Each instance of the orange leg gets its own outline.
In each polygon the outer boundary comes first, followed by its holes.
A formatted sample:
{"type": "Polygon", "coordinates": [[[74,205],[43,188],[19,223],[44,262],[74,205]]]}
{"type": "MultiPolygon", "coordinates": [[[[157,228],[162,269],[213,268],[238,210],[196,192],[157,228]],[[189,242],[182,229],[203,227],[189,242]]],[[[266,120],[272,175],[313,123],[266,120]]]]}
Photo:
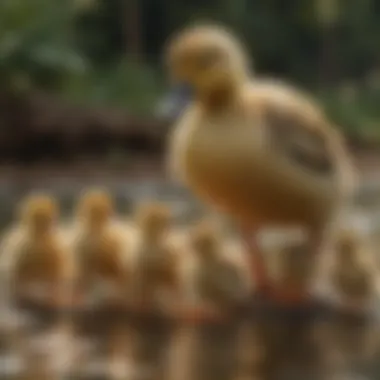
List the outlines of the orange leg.
{"type": "MultiPolygon", "coordinates": [[[[259,291],[263,291],[266,296],[270,297],[273,301],[284,304],[295,305],[309,300],[309,294],[299,289],[284,289],[276,287],[272,282],[268,273],[263,256],[262,250],[260,248],[256,238],[257,230],[258,229],[243,227],[243,238],[247,246],[249,254],[249,260],[251,268],[251,272],[252,276],[256,282],[259,291]]],[[[309,254],[312,255],[317,256],[324,247],[324,241],[323,234],[321,229],[312,229],[310,233],[309,242],[309,254]]]]}
{"type": "Polygon", "coordinates": [[[208,308],[200,306],[201,307],[194,307],[187,309],[189,310],[184,310],[182,317],[181,315],[182,319],[183,320],[189,323],[196,324],[206,322],[220,322],[224,320],[223,315],[218,313],[218,312],[208,308]]]}
{"type": "Polygon", "coordinates": [[[320,254],[326,247],[330,241],[331,237],[331,236],[326,235],[326,234],[323,228],[314,228],[310,230],[309,235],[309,242],[308,246],[310,254],[314,256],[316,256],[320,254]]]}
{"type": "Polygon", "coordinates": [[[247,247],[249,255],[249,262],[252,276],[257,285],[258,291],[268,291],[272,286],[269,274],[268,274],[263,254],[257,240],[256,233],[257,235],[257,229],[244,227],[242,228],[243,234],[243,239],[247,247]]]}
{"type": "MultiPolygon", "coordinates": [[[[308,248],[306,253],[312,257],[316,258],[326,247],[327,239],[324,228],[318,227],[310,227],[309,232],[307,247],[308,248]]],[[[303,289],[295,289],[291,290],[285,289],[277,289],[274,295],[274,298],[286,304],[293,305],[304,303],[310,301],[311,294],[303,289]]]]}

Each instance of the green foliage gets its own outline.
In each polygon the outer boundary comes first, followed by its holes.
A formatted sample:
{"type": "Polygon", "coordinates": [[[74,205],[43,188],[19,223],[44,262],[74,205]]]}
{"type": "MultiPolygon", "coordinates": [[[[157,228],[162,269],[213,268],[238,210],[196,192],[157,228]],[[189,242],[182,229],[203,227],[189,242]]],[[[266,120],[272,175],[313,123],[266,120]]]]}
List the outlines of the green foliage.
{"type": "Polygon", "coordinates": [[[71,22],[78,8],[74,6],[74,1],[64,0],[35,0],[31,1],[17,0],[3,0],[0,4],[0,67],[2,78],[8,85],[19,87],[21,83],[23,87],[34,86],[38,85],[52,87],[56,86],[68,75],[79,75],[86,69],[86,62],[76,49],[72,41],[73,37],[70,28],[71,22]]]}
{"type": "Polygon", "coordinates": [[[126,59],[114,65],[105,68],[90,70],[84,75],[80,77],[70,77],[64,84],[62,91],[64,95],[74,101],[96,105],[104,105],[117,106],[131,110],[137,113],[145,114],[152,110],[160,93],[161,87],[154,70],[147,66],[126,59]]]}
{"type": "Polygon", "coordinates": [[[75,102],[119,106],[137,113],[150,112],[161,92],[162,85],[158,71],[161,51],[165,40],[173,31],[187,23],[199,20],[219,21],[232,27],[243,40],[252,54],[255,70],[260,73],[281,76],[319,94],[327,109],[344,128],[370,136],[380,135],[378,131],[380,88],[373,79],[368,82],[367,78],[371,72],[378,71],[380,38],[380,6],[378,0],[255,0],[141,0],[137,2],[139,8],[135,18],[127,17],[126,10],[127,0],[1,0],[0,5],[0,79],[2,87],[20,90],[37,87],[55,91],[75,102]],[[137,36],[141,42],[142,54],[135,60],[134,52],[130,50],[129,39],[137,36]],[[132,31],[126,27],[126,19],[135,21],[132,31]]]}
{"type": "Polygon", "coordinates": [[[380,83],[348,84],[338,89],[327,92],[322,92],[320,95],[321,100],[324,104],[327,111],[339,125],[352,135],[360,136],[369,140],[374,139],[380,142],[380,130],[379,126],[380,118],[380,109],[378,106],[380,103],[380,83]]]}

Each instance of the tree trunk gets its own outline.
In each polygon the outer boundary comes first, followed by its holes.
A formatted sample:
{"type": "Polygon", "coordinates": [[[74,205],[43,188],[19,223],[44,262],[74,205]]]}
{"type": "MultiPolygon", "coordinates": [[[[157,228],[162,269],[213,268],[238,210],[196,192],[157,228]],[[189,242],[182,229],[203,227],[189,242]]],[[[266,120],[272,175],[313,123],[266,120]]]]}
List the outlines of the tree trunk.
{"type": "Polygon", "coordinates": [[[124,20],[125,36],[126,50],[127,54],[131,56],[138,61],[142,59],[143,52],[142,39],[141,11],[139,0],[122,0],[124,4],[124,20]]]}

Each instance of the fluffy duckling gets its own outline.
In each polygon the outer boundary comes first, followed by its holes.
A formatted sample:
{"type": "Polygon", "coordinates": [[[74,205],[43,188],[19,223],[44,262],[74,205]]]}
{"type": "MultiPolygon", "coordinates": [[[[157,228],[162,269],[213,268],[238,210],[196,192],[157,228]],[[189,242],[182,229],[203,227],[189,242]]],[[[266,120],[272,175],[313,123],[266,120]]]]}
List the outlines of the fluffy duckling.
{"type": "Polygon", "coordinates": [[[179,256],[180,247],[171,234],[171,226],[172,216],[170,210],[166,205],[157,202],[147,202],[137,207],[135,218],[136,224],[138,228],[138,232],[135,256],[135,289],[134,294],[136,294],[138,306],[144,309],[155,306],[159,307],[163,305],[161,301],[170,308],[174,297],[178,303],[178,298],[182,292],[181,285],[180,261],[179,256]]]}
{"type": "Polygon", "coordinates": [[[330,279],[332,288],[336,291],[338,299],[343,306],[358,308],[365,308],[371,305],[374,298],[378,293],[378,284],[379,275],[376,267],[374,258],[360,235],[355,231],[347,230],[342,232],[337,240],[335,247],[335,257],[330,269],[330,279]]]}
{"type": "Polygon", "coordinates": [[[40,301],[50,305],[61,306],[68,302],[71,296],[70,290],[74,275],[75,268],[72,255],[63,239],[57,224],[59,216],[59,207],[53,198],[48,195],[31,195],[22,204],[20,215],[21,222],[19,231],[13,235],[19,240],[7,246],[13,248],[12,251],[7,251],[2,258],[2,268],[12,280],[12,287],[17,296],[31,300],[40,301]]]}
{"type": "Polygon", "coordinates": [[[101,284],[109,286],[115,297],[120,297],[120,300],[124,299],[130,277],[130,270],[128,265],[129,245],[121,227],[115,220],[114,215],[114,207],[113,202],[109,194],[105,191],[95,189],[85,193],[79,201],[77,208],[77,215],[79,226],[73,243],[74,253],[80,267],[79,280],[83,289],[90,287],[91,288],[97,284],[101,284]]]}
{"type": "Polygon", "coordinates": [[[238,249],[234,244],[223,238],[218,228],[207,220],[203,220],[192,228],[189,233],[189,242],[193,252],[195,261],[193,268],[192,278],[195,296],[198,300],[200,311],[198,312],[205,314],[205,317],[215,317],[228,316],[241,302],[248,293],[250,287],[249,274],[246,273],[244,263],[238,249]]]}
{"type": "Polygon", "coordinates": [[[267,278],[263,265],[263,259],[256,239],[258,230],[270,226],[301,226],[307,230],[309,252],[319,252],[326,241],[326,234],[341,206],[351,195],[353,184],[351,164],[340,134],[331,124],[317,105],[303,94],[287,86],[270,81],[253,81],[244,50],[234,36],[221,27],[207,25],[191,27],[179,32],[169,43],[166,52],[166,57],[170,74],[175,85],[191,87],[193,98],[177,122],[171,137],[169,152],[169,165],[177,178],[182,179],[200,198],[230,215],[239,223],[251,255],[253,271],[263,285],[267,278]]]}

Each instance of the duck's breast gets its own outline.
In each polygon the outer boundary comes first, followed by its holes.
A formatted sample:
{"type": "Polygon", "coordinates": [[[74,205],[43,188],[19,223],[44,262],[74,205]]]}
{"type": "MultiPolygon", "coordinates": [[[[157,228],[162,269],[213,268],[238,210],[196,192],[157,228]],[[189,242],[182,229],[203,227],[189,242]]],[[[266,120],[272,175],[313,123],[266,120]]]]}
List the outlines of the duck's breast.
{"type": "Polygon", "coordinates": [[[247,175],[251,176],[258,172],[260,155],[258,147],[261,142],[253,129],[241,127],[244,120],[237,118],[225,116],[220,118],[199,121],[188,127],[187,138],[182,140],[181,153],[178,157],[181,170],[188,185],[203,198],[207,198],[219,204],[223,204],[238,197],[243,185],[246,181],[247,175]]]}
{"type": "Polygon", "coordinates": [[[286,220],[293,215],[295,219],[302,219],[304,211],[310,204],[318,213],[323,203],[329,201],[329,197],[332,192],[331,181],[308,174],[294,167],[277,153],[266,138],[264,126],[257,120],[248,119],[240,115],[235,115],[225,115],[217,119],[199,120],[183,127],[188,129],[178,141],[180,145],[178,149],[177,164],[183,174],[188,185],[203,199],[229,212],[250,214],[255,213],[264,215],[271,219],[286,220]]]}

